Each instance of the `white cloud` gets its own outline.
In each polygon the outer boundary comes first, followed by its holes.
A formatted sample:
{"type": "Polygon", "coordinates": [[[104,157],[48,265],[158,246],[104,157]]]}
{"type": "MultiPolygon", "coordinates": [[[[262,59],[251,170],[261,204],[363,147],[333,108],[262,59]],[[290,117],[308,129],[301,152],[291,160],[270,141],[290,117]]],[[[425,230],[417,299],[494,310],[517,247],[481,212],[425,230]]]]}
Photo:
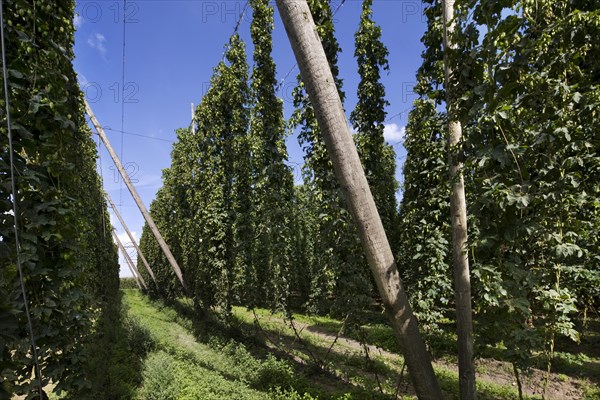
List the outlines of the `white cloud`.
{"type": "MultiPolygon", "coordinates": [[[[123,230],[121,233],[117,233],[117,236],[125,249],[134,263],[136,262],[137,256],[136,251],[127,233],[123,230]]],[[[131,232],[137,244],[138,241],[136,236],[136,232],[131,232]]],[[[125,262],[124,258],[122,261],[125,262]]]]}
{"type": "Polygon", "coordinates": [[[105,36],[101,33],[97,33],[89,37],[87,42],[89,46],[98,50],[103,57],[106,54],[107,50],[105,46],[106,40],[105,36]]]}
{"type": "Polygon", "coordinates": [[[73,23],[75,27],[76,28],[80,28],[83,24],[84,21],[82,16],[75,14],[73,19],[73,23]]]}
{"type": "Polygon", "coordinates": [[[401,127],[394,123],[389,124],[384,124],[384,137],[387,142],[393,144],[398,143],[403,141],[405,136],[405,126],[401,126],[401,127]]]}
{"type": "Polygon", "coordinates": [[[353,136],[357,133],[353,126],[352,122],[347,118],[347,122],[348,126],[351,136],[353,136]]]}
{"type": "MultiPolygon", "coordinates": [[[[132,260],[137,267],[137,254],[134,248],[131,244],[129,237],[124,230],[116,235],[117,236],[132,260]]],[[[132,276],[131,272],[123,255],[119,248],[119,254],[120,276],[123,277],[130,277],[132,276]]],[[[133,230],[132,235],[137,242],[139,241],[137,238],[137,233],[133,230]]]]}
{"type": "MultiPolygon", "coordinates": [[[[122,232],[117,234],[118,237],[121,242],[125,247],[129,247],[129,245],[131,242],[131,241],[128,235],[125,231],[122,232]]],[[[137,233],[134,231],[131,232],[131,233],[133,237],[136,241],[136,243],[138,242],[137,233]]]]}

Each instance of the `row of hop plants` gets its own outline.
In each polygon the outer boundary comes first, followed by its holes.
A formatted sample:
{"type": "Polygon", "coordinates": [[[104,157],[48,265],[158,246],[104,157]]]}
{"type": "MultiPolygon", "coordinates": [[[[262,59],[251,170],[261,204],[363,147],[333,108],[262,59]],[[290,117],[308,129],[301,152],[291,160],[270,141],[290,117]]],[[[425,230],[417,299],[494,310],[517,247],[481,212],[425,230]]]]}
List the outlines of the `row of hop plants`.
{"type": "MultiPolygon", "coordinates": [[[[457,87],[452,88],[459,96],[459,117],[463,127],[464,176],[469,218],[469,261],[471,265],[476,342],[479,346],[503,344],[506,348],[504,356],[513,363],[518,380],[521,372],[535,365],[550,372],[556,342],[559,336],[577,342],[584,329],[586,316],[600,305],[600,260],[597,233],[600,226],[598,177],[600,161],[597,117],[600,106],[598,79],[600,46],[591,38],[598,34],[598,8],[590,2],[468,2],[458,1],[456,5],[457,49],[450,54],[451,62],[460,66],[457,87]]],[[[433,330],[452,302],[449,202],[449,183],[447,177],[447,141],[443,63],[442,1],[426,1],[427,30],[421,40],[425,45],[422,65],[417,73],[416,100],[407,125],[405,146],[407,150],[403,198],[400,207],[400,257],[416,310],[426,328],[433,330]]]]}
{"type": "Polygon", "coordinates": [[[0,324],[0,398],[10,398],[15,394],[32,396],[40,378],[43,386],[53,383],[57,392],[67,392],[78,398],[78,394],[93,393],[88,372],[93,359],[93,343],[103,329],[111,329],[119,313],[117,253],[111,238],[111,228],[100,179],[96,171],[96,149],[84,117],[83,98],[72,63],[74,34],[73,19],[75,2],[66,0],[43,4],[20,0],[7,0],[3,3],[7,75],[8,93],[2,92],[0,136],[0,324]],[[20,241],[18,246],[39,364],[39,377],[32,373],[34,361],[17,266],[17,248],[13,208],[14,200],[18,206],[16,218],[20,241]],[[9,149],[5,96],[9,98],[13,148],[9,149]],[[14,160],[16,194],[12,193],[9,154],[11,150],[14,160]]]}
{"type": "MultiPolygon", "coordinates": [[[[576,323],[578,317],[598,308],[600,283],[598,242],[599,218],[599,143],[597,138],[599,47],[592,39],[598,35],[597,10],[587,1],[555,4],[549,1],[500,3],[484,0],[475,2],[457,2],[457,48],[449,58],[460,61],[461,73],[458,77],[459,117],[464,128],[463,151],[470,238],[468,252],[472,275],[476,341],[479,346],[504,343],[506,356],[519,372],[531,366],[540,350],[551,361],[556,337],[563,336],[576,341],[584,328],[576,323]]],[[[301,306],[312,312],[359,316],[376,298],[366,264],[300,77],[294,95],[296,109],[288,125],[297,131],[305,154],[302,184],[294,186],[284,147],[285,128],[281,100],[276,97],[275,64],[270,56],[273,10],[265,1],[251,1],[254,14],[251,26],[254,66],[249,74],[244,43],[236,34],[228,44],[224,59],[215,69],[210,89],[196,110],[196,131],[178,130],[179,141],[173,147],[171,168],[165,170],[164,183],[150,209],[183,267],[189,295],[201,310],[213,309],[228,313],[233,304],[279,308],[301,306]]],[[[441,1],[431,0],[424,5],[427,27],[423,37],[423,63],[417,72],[416,99],[406,129],[403,195],[399,210],[395,202],[394,152],[383,140],[386,100],[379,74],[387,69],[387,50],[381,41],[381,31],[372,19],[371,2],[365,0],[355,48],[361,78],[357,105],[351,115],[358,150],[410,297],[424,332],[436,332],[441,319],[453,316],[453,305],[446,114],[443,68],[441,1]]],[[[337,64],[338,46],[331,7],[327,1],[308,1],[342,98],[343,92],[337,64]]],[[[184,294],[146,227],[140,241],[159,271],[159,284],[152,291],[159,296],[176,297],[184,294]]]]}
{"type": "MultiPolygon", "coordinates": [[[[253,69],[249,69],[245,44],[238,34],[233,35],[226,47],[223,59],[215,68],[208,90],[196,110],[195,129],[177,130],[178,141],[173,146],[171,167],[164,171],[164,183],[150,207],[150,212],[182,267],[187,291],[179,286],[148,227],[144,227],[140,243],[143,252],[156,270],[157,285],[150,288],[151,294],[167,298],[189,295],[200,310],[215,310],[227,315],[233,305],[257,306],[286,311],[302,309],[314,312],[358,315],[372,304],[376,296],[366,261],[324,146],[312,107],[300,79],[294,93],[296,110],[291,120],[286,123],[283,116],[283,102],[277,95],[276,66],[271,54],[274,8],[265,0],[252,0],[253,15],[250,31],[253,47],[253,69]],[[306,154],[302,185],[295,185],[284,140],[291,130],[297,130],[306,154]]],[[[351,118],[359,132],[356,136],[358,149],[368,171],[368,176],[393,243],[397,213],[394,151],[383,139],[385,91],[380,82],[380,73],[387,68],[387,50],[381,41],[381,30],[372,20],[371,1],[364,4],[356,41],[356,54],[362,80],[359,103],[351,118]]],[[[337,55],[340,50],[335,34],[332,10],[328,1],[309,1],[327,49],[327,55],[337,77],[337,55]]],[[[341,95],[342,81],[337,79],[341,95]]],[[[140,268],[145,279],[150,277],[140,268]]]]}

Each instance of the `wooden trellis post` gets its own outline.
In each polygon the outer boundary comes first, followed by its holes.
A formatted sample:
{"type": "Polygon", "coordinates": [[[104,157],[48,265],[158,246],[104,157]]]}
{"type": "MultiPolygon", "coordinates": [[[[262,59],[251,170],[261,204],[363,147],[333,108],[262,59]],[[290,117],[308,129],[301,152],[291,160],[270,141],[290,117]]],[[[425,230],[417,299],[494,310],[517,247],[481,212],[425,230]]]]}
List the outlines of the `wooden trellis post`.
{"type": "Polygon", "coordinates": [[[315,25],[308,3],[304,0],[276,0],[277,5],[312,105],[339,183],[358,231],[367,259],[392,326],[399,342],[417,394],[419,399],[438,400],[443,397],[424,343],[420,334],[417,321],[413,313],[379,215],[347,123],[346,117],[329,64],[315,25]]]}
{"type": "Polygon", "coordinates": [[[182,286],[186,289],[181,270],[177,262],[172,254],[168,245],[162,236],[159,230],[142,201],[117,155],[111,145],[104,131],[92,111],[86,99],[85,104],[86,112],[92,123],[96,129],[99,136],[106,147],[113,161],[135,201],[149,227],[179,280],[182,286]]]}
{"type": "Polygon", "coordinates": [[[474,362],[473,333],[470,271],[468,255],[468,233],[467,210],[463,171],[464,166],[461,157],[462,126],[458,116],[460,94],[456,92],[458,71],[449,54],[458,47],[454,38],[456,27],[454,8],[454,0],[442,0],[444,32],[443,37],[444,63],[444,71],[446,94],[446,104],[448,120],[448,151],[449,179],[451,184],[450,205],[452,236],[452,254],[456,308],[459,378],[459,394],[461,400],[473,400],[477,399],[476,386],[476,374],[474,362]]]}
{"type": "Polygon", "coordinates": [[[109,195],[105,192],[106,198],[118,219],[126,232],[137,252],[137,253],[151,277],[155,284],[157,283],[154,273],[145,257],[144,256],[141,250],[137,244],[134,238],[117,209],[115,205],[109,195]]]}
{"type": "Polygon", "coordinates": [[[118,246],[122,253],[129,268],[137,282],[140,289],[142,289],[142,284],[146,290],[148,289],[144,279],[139,273],[139,271],[135,267],[124,247],[120,240],[113,230],[113,236],[118,246]]]}

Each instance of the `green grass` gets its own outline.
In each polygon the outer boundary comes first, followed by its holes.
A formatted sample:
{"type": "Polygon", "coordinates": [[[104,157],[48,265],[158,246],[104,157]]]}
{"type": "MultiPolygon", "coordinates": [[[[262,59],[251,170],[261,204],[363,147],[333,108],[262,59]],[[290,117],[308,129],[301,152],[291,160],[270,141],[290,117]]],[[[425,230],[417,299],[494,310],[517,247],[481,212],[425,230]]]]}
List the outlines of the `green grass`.
{"type": "MultiPolygon", "coordinates": [[[[344,344],[338,343],[335,351],[329,353],[323,365],[337,375],[342,376],[359,386],[373,389],[375,383],[372,373],[378,372],[382,386],[388,386],[387,393],[394,393],[394,384],[384,383],[397,379],[402,361],[399,355],[394,362],[388,357],[371,354],[372,362],[368,369],[365,365],[364,356],[359,351],[347,348],[344,344]]],[[[310,362],[309,352],[323,357],[329,348],[331,339],[324,339],[317,334],[324,333],[335,336],[342,326],[342,322],[328,317],[294,314],[294,321],[298,322],[297,326],[308,325],[300,332],[304,345],[310,348],[310,351],[290,350],[297,356],[310,362]]],[[[564,353],[556,352],[553,372],[562,372],[556,379],[566,383],[581,377],[599,378],[597,370],[600,365],[598,359],[581,354],[564,353]]],[[[343,332],[347,338],[359,339],[361,335],[367,344],[376,346],[393,353],[398,353],[398,347],[392,329],[384,324],[378,323],[361,326],[362,332],[356,331],[343,332]]],[[[283,338],[288,342],[295,340],[295,335],[280,313],[272,313],[266,310],[254,310],[263,329],[274,338],[283,338]]],[[[454,353],[455,341],[455,334],[444,331],[453,324],[448,320],[441,331],[428,336],[430,349],[452,363],[456,358],[454,353]]],[[[478,397],[482,399],[518,399],[518,394],[515,386],[498,384],[479,379],[477,383],[478,397]]],[[[434,367],[446,398],[458,398],[458,376],[456,372],[438,365],[434,367]]],[[[255,318],[253,312],[238,306],[234,311],[235,317],[248,325],[253,324],[255,318]]],[[[593,399],[598,395],[592,380],[580,380],[579,384],[583,386],[585,398],[593,399]]],[[[478,369],[478,373],[501,373],[511,375],[512,369],[507,372],[508,364],[504,364],[500,370],[495,366],[485,364],[478,369]]],[[[500,347],[489,350],[501,360],[504,350],[500,347]]],[[[540,397],[525,397],[535,399],[540,397]]]]}
{"type": "Polygon", "coordinates": [[[300,400],[319,399],[356,399],[377,398],[369,395],[357,397],[352,391],[334,390],[330,392],[315,386],[297,371],[290,361],[278,359],[270,353],[262,357],[252,353],[242,343],[217,336],[204,337],[205,342],[198,341],[192,332],[193,327],[201,322],[210,323],[210,319],[199,321],[192,321],[173,309],[159,303],[152,303],[135,290],[125,290],[123,299],[129,314],[148,332],[155,349],[149,353],[143,364],[142,373],[142,384],[135,399],[180,400],[205,399],[209,400],[226,399],[296,399],[300,400]]]}
{"type": "MultiPolygon", "coordinates": [[[[184,327],[177,323],[178,316],[175,311],[167,307],[155,308],[138,291],[126,290],[123,302],[129,307],[129,313],[136,316],[140,324],[148,330],[157,350],[151,353],[145,361],[142,374],[143,384],[138,395],[139,399],[173,400],[198,398],[215,399],[262,399],[265,395],[251,387],[255,382],[250,375],[255,371],[240,367],[240,363],[247,359],[237,359],[219,349],[196,341],[195,337],[184,327]],[[203,397],[192,397],[196,395],[203,397]]],[[[263,365],[257,359],[255,367],[263,365]]]]}
{"type": "MultiPolygon", "coordinates": [[[[342,376],[356,385],[372,391],[378,391],[377,382],[373,373],[377,373],[381,384],[384,390],[389,396],[395,393],[399,375],[403,360],[401,356],[394,358],[371,353],[371,363],[367,367],[365,357],[360,350],[351,348],[339,342],[335,350],[327,354],[327,360],[325,366],[338,376],[342,376]]],[[[331,342],[318,337],[315,333],[324,332],[334,335],[340,330],[342,322],[325,317],[315,317],[295,314],[294,319],[300,323],[309,324],[314,324],[303,330],[301,334],[304,344],[310,348],[310,352],[321,356],[325,356],[331,342]]],[[[274,337],[285,338],[287,342],[295,340],[293,331],[282,319],[282,314],[272,314],[265,310],[255,310],[262,328],[274,337]]],[[[480,399],[518,399],[516,388],[483,382],[478,382],[478,394],[480,399]]],[[[451,399],[458,399],[458,374],[454,372],[441,367],[436,367],[435,371],[446,398],[451,399]]],[[[394,338],[394,345],[389,344],[393,338],[393,333],[390,328],[379,325],[367,326],[367,343],[383,347],[382,345],[389,343],[388,349],[392,350],[397,346],[394,338]]],[[[254,314],[242,307],[234,308],[234,315],[241,320],[249,324],[254,321],[254,314]]],[[[302,354],[294,353],[309,362],[310,358],[307,354],[308,350],[302,354]]]]}
{"type": "MultiPolygon", "coordinates": [[[[390,399],[397,390],[401,399],[415,398],[410,395],[407,372],[399,383],[403,359],[395,353],[398,349],[392,329],[376,320],[357,331],[342,331],[346,338],[364,337],[366,343],[388,350],[390,354],[372,351],[368,363],[362,349],[356,343],[339,340],[330,351],[331,336],[335,336],[343,325],[342,321],[323,316],[293,315],[300,339],[281,314],[261,309],[255,310],[260,326],[256,324],[254,312],[241,307],[234,307],[232,317],[227,319],[198,313],[189,301],[179,300],[168,306],[160,302],[152,302],[135,290],[124,290],[123,300],[128,312],[128,319],[138,327],[131,331],[140,338],[133,341],[143,343],[136,353],[148,352],[141,367],[141,383],[135,395],[135,399],[210,399],[272,399],[276,400],[353,399],[390,399]]],[[[576,367],[593,375],[598,365],[596,358],[585,355],[556,352],[557,368],[563,370],[557,379],[566,384],[573,381],[576,367]]],[[[503,385],[479,379],[477,385],[479,399],[518,399],[517,391],[513,385],[503,385]]],[[[434,368],[446,399],[458,399],[458,374],[442,364],[436,364],[434,368]]],[[[451,333],[446,334],[442,331],[434,336],[433,348],[452,363],[454,340],[451,333]]],[[[584,398],[598,400],[600,394],[592,380],[581,380],[584,398]]],[[[486,363],[478,369],[479,373],[497,373],[498,366],[486,363]]]]}

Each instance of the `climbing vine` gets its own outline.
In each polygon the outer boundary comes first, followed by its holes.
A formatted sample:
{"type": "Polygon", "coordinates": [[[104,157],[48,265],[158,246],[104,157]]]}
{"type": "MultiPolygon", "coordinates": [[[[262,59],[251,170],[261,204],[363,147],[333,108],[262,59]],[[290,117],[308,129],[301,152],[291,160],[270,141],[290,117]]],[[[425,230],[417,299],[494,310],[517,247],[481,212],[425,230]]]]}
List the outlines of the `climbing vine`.
{"type": "Polygon", "coordinates": [[[250,137],[252,141],[253,178],[256,230],[252,264],[255,270],[255,283],[248,286],[248,292],[253,294],[262,293],[263,298],[260,303],[255,299],[249,303],[276,306],[286,304],[290,289],[290,274],[292,270],[293,254],[293,178],[290,168],[284,164],[287,159],[287,150],[285,144],[285,130],[282,100],[277,97],[275,91],[276,87],[275,64],[271,56],[274,11],[267,0],[254,0],[250,2],[253,9],[253,17],[250,29],[254,48],[254,66],[251,77],[252,103],[250,126],[250,137]],[[257,285],[263,290],[256,291],[257,285]]]}
{"type": "Polygon", "coordinates": [[[484,327],[503,333],[514,351],[513,358],[516,367],[525,368],[530,366],[532,343],[537,343],[544,349],[550,370],[556,334],[578,340],[573,318],[578,306],[586,307],[591,294],[577,283],[582,274],[597,280],[597,252],[587,240],[589,229],[597,224],[598,214],[593,212],[597,200],[598,146],[595,120],[587,119],[598,113],[598,89],[593,77],[598,71],[598,45],[589,40],[598,30],[598,11],[586,3],[519,3],[520,14],[503,17],[497,10],[490,14],[485,1],[474,9],[474,18],[491,29],[484,37],[479,82],[473,89],[471,114],[476,115],[471,135],[471,143],[487,143],[473,154],[473,163],[478,172],[472,176],[479,191],[473,202],[479,225],[476,256],[479,276],[487,289],[481,311],[489,323],[484,327]],[[490,287],[490,273],[501,278],[502,286],[495,290],[490,287]],[[501,218],[483,218],[491,213],[501,218]],[[496,307],[485,307],[495,302],[496,307]]]}
{"type": "MultiPolygon", "coordinates": [[[[87,349],[97,322],[107,312],[115,312],[118,296],[118,266],[100,180],[95,170],[96,149],[83,116],[83,100],[72,65],[73,53],[73,1],[60,1],[53,5],[33,5],[26,1],[8,0],[3,2],[4,8],[8,75],[2,77],[8,81],[13,140],[13,151],[18,205],[17,226],[20,231],[20,254],[43,385],[53,380],[57,390],[75,393],[85,390],[90,385],[83,373],[88,359],[87,349]]],[[[0,396],[31,393],[37,383],[31,376],[33,361],[16,264],[16,251],[12,207],[15,197],[11,194],[4,94],[0,103],[2,109],[0,175],[1,181],[0,256],[3,266],[0,273],[0,309],[2,325],[0,332],[0,349],[2,356],[0,363],[0,396]]]]}
{"type": "Polygon", "coordinates": [[[395,177],[396,166],[394,148],[384,141],[383,131],[386,114],[385,109],[389,104],[385,97],[385,88],[381,82],[381,72],[390,70],[387,58],[389,52],[381,40],[381,28],[373,21],[372,0],[365,0],[362,4],[362,11],[359,28],[355,35],[355,56],[357,60],[358,71],[361,78],[357,91],[358,103],[349,117],[356,132],[355,140],[361,161],[381,218],[389,240],[394,249],[398,243],[396,235],[397,210],[396,197],[397,183],[395,177]]]}
{"type": "MultiPolygon", "coordinates": [[[[299,129],[299,140],[305,152],[305,163],[303,167],[304,182],[307,204],[315,208],[312,212],[316,226],[310,228],[314,233],[312,249],[316,254],[310,259],[314,262],[309,266],[309,274],[311,278],[309,308],[314,311],[341,314],[350,309],[355,309],[358,303],[363,306],[369,302],[371,289],[366,261],[360,247],[358,236],[351,222],[351,218],[345,204],[320,132],[313,109],[304,88],[299,76],[299,85],[294,92],[294,104],[296,108],[290,124],[299,129]]],[[[346,97],[341,89],[342,81],[338,77],[337,56],[340,49],[335,34],[331,7],[328,1],[308,1],[312,13],[342,101],[346,97]]]]}
{"type": "Polygon", "coordinates": [[[440,319],[453,296],[452,291],[450,256],[449,186],[447,182],[447,153],[446,114],[437,110],[444,98],[443,85],[444,79],[443,70],[441,16],[442,10],[439,1],[429,2],[425,10],[428,28],[422,39],[425,46],[422,66],[418,69],[415,91],[420,97],[414,102],[413,108],[409,115],[404,144],[407,154],[403,170],[404,174],[404,189],[400,207],[399,240],[399,249],[398,258],[401,272],[409,292],[411,303],[425,331],[435,330],[440,319]]]}
{"type": "MultiPolygon", "coordinates": [[[[598,226],[597,202],[598,144],[594,117],[598,111],[598,90],[594,78],[598,76],[597,45],[589,40],[598,30],[598,11],[587,3],[520,2],[507,4],[480,0],[475,3],[457,2],[457,21],[460,27],[455,39],[460,47],[450,56],[460,58],[460,118],[464,127],[465,175],[470,221],[470,261],[473,265],[475,310],[480,323],[476,332],[480,345],[503,342],[517,374],[535,363],[534,349],[543,349],[544,368],[550,371],[555,340],[558,335],[577,340],[578,334],[574,320],[577,313],[594,303],[596,285],[582,284],[582,279],[598,280],[597,240],[590,238],[590,230],[598,226]]],[[[433,2],[427,7],[428,29],[423,38],[426,48],[422,65],[417,76],[419,98],[409,118],[406,143],[405,188],[401,209],[401,241],[400,258],[416,309],[435,311],[420,314],[423,319],[445,310],[439,299],[448,299],[449,283],[447,276],[448,231],[444,150],[444,103],[439,2],[433,2]]]]}

